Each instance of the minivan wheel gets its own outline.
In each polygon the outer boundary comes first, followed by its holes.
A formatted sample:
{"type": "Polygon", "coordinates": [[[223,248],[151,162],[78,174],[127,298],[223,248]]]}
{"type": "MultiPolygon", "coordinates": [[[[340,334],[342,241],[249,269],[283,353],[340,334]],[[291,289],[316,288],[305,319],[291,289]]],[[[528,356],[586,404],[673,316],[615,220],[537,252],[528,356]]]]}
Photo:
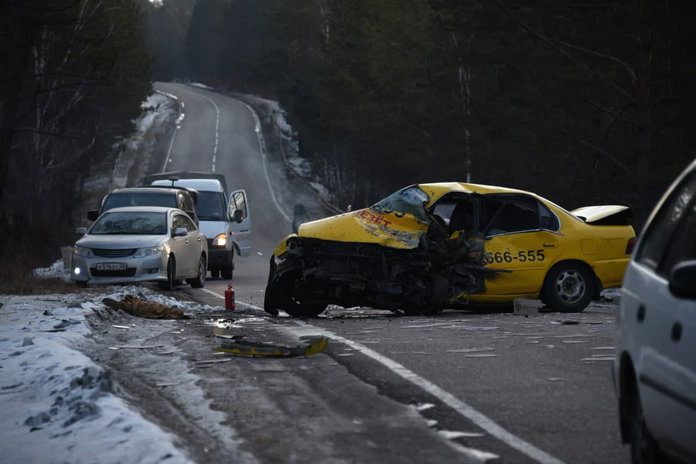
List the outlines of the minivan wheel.
{"type": "Polygon", "coordinates": [[[648,464],[669,462],[661,451],[657,442],[648,429],[646,425],[638,392],[636,391],[633,400],[633,409],[631,427],[631,462],[634,464],[648,464]]]}
{"type": "Polygon", "coordinates": [[[204,288],[207,271],[207,265],[206,260],[204,255],[200,256],[198,270],[196,278],[191,279],[187,279],[187,281],[192,288],[204,288]]]}
{"type": "Polygon", "coordinates": [[[220,274],[220,269],[216,267],[210,269],[211,278],[214,279],[215,279],[219,278],[220,274]]]}
{"type": "Polygon", "coordinates": [[[221,274],[223,279],[227,280],[231,280],[233,277],[233,267],[231,266],[227,266],[222,268],[221,269],[221,274]]]}
{"type": "Polygon", "coordinates": [[[167,280],[158,282],[160,290],[170,291],[174,289],[176,265],[174,256],[170,256],[167,263],[167,280]]]}

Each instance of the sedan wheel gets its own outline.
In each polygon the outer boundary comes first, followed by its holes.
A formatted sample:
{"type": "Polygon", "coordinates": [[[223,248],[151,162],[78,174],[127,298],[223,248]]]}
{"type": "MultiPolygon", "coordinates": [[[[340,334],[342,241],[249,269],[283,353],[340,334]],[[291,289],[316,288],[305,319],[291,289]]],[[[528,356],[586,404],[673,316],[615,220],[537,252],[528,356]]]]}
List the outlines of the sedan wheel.
{"type": "Polygon", "coordinates": [[[159,282],[159,289],[170,291],[174,289],[175,276],[176,266],[174,257],[170,256],[168,260],[167,267],[167,280],[163,282],[159,282]]]}
{"type": "Polygon", "coordinates": [[[564,312],[579,312],[586,308],[590,302],[594,293],[595,285],[593,276],[581,263],[562,263],[554,267],[547,275],[542,291],[542,299],[546,304],[555,309],[564,312]]]}
{"type": "Polygon", "coordinates": [[[201,255],[199,262],[198,271],[196,278],[192,279],[187,279],[187,282],[194,288],[204,288],[207,271],[207,265],[206,260],[204,255],[201,255]]]}

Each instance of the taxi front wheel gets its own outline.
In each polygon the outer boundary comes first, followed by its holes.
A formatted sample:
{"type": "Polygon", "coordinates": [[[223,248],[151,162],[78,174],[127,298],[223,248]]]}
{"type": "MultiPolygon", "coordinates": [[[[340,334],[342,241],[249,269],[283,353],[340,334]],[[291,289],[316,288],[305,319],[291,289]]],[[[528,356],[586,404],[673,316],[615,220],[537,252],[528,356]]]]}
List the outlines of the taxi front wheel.
{"type": "Polygon", "coordinates": [[[585,309],[589,304],[595,292],[595,279],[591,272],[583,263],[577,262],[566,262],[554,266],[548,273],[543,286],[541,297],[542,301],[548,306],[562,312],[579,312],[585,309]]]}

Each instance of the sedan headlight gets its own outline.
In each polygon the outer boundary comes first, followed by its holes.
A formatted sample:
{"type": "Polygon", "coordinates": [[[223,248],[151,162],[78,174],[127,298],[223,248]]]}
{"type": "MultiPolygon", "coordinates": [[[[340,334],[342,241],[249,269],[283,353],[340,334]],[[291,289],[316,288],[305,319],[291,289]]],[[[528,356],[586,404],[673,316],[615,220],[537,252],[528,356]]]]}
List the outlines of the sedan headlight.
{"type": "Polygon", "coordinates": [[[159,245],[159,246],[143,248],[138,249],[136,252],[133,256],[136,258],[140,258],[160,253],[164,251],[164,247],[163,245],[159,245]]]}
{"type": "Polygon", "coordinates": [[[228,239],[226,233],[221,233],[216,236],[212,242],[212,246],[217,247],[226,247],[227,245],[227,241],[228,239]]]}
{"type": "Polygon", "coordinates": [[[80,256],[88,258],[90,258],[94,256],[92,250],[93,249],[78,246],[74,246],[74,254],[80,256]]]}

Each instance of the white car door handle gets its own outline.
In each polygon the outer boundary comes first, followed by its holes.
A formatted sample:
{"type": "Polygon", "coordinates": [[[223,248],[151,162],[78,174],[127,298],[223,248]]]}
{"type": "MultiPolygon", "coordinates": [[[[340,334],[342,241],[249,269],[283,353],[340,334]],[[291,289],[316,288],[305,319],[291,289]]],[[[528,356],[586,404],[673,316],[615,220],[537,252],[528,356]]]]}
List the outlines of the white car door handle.
{"type": "Polygon", "coordinates": [[[185,239],[185,243],[188,244],[189,244],[189,239],[187,239],[189,238],[185,239]]]}
{"type": "Polygon", "coordinates": [[[682,327],[681,323],[678,322],[673,325],[671,333],[671,338],[674,343],[679,342],[681,338],[682,334],[682,327]]]}

